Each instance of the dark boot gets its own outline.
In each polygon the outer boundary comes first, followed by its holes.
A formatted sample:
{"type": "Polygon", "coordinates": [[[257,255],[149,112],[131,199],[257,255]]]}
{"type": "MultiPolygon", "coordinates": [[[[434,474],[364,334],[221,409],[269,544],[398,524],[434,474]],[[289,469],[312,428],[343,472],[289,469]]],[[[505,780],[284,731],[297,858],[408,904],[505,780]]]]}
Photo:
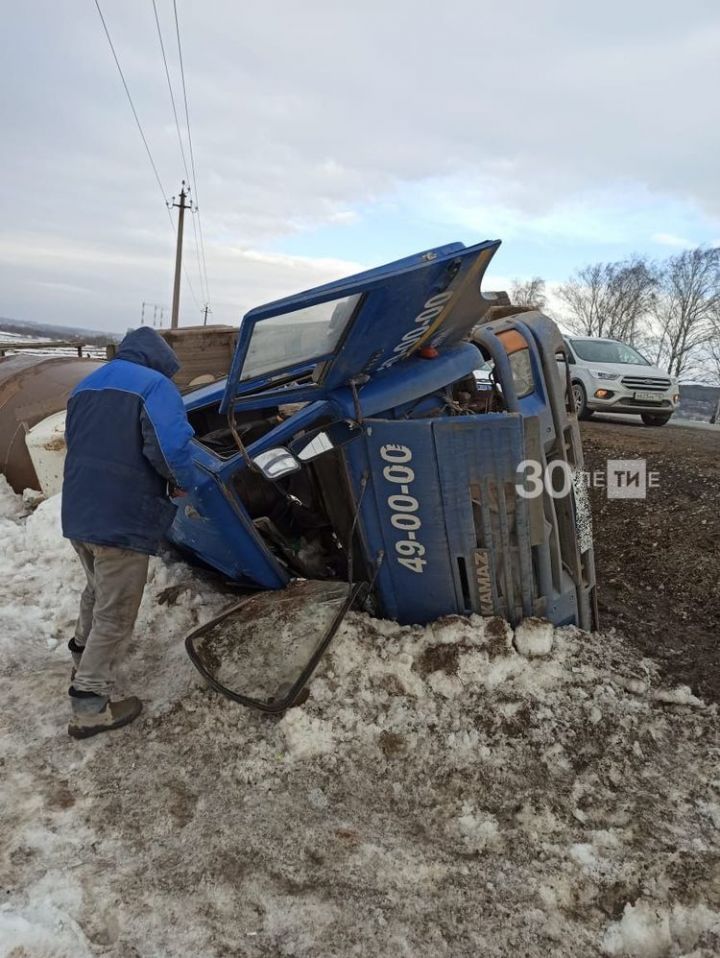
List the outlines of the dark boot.
{"type": "Polygon", "coordinates": [[[81,739],[90,737],[101,732],[108,731],[127,725],[136,719],[142,711],[142,702],[134,696],[113,702],[106,697],[70,687],[69,694],[72,701],[73,716],[68,726],[68,733],[72,738],[81,739]]]}

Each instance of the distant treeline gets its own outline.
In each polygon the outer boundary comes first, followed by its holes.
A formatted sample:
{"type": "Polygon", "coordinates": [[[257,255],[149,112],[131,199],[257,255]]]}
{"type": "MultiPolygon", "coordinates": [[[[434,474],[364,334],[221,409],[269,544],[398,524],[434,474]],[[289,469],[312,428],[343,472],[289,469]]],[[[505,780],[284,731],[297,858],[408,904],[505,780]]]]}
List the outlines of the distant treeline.
{"type": "MultiPolygon", "coordinates": [[[[556,286],[553,296],[559,307],[557,319],[577,335],[618,339],[636,347],[654,362],[674,376],[720,382],[720,246],[687,249],[659,262],[635,255],[623,261],[591,263],[577,270],[567,282],[556,286]]],[[[541,276],[513,284],[511,295],[513,303],[542,309],[547,301],[546,284],[541,276]]]]}
{"type": "Polygon", "coordinates": [[[102,346],[119,341],[120,336],[112,333],[102,333],[98,331],[75,327],[60,326],[34,322],[9,319],[0,317],[0,339],[3,332],[26,336],[39,337],[54,341],[80,341],[84,344],[102,346]]]}

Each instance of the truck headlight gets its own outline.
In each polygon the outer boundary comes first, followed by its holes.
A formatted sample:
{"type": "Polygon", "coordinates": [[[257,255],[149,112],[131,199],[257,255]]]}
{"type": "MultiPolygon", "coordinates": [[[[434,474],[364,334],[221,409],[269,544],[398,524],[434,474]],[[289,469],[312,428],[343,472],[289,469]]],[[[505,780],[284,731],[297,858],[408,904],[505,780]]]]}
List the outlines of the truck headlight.
{"type": "Polygon", "coordinates": [[[522,398],[528,395],[534,391],[534,381],[530,357],[529,349],[526,348],[510,353],[509,358],[515,390],[518,398],[522,398]]]}

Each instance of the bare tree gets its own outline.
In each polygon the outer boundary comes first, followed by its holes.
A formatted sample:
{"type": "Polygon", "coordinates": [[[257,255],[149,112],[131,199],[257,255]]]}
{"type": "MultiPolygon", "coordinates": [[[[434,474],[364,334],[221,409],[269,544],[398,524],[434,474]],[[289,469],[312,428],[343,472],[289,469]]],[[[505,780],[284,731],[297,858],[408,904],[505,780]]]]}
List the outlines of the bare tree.
{"type": "Polygon", "coordinates": [[[512,282],[510,298],[513,305],[532,307],[539,310],[544,309],[547,303],[546,286],[545,280],[538,276],[536,276],[524,281],[516,280],[512,282]]]}
{"type": "Polygon", "coordinates": [[[644,339],[648,332],[651,314],[654,307],[658,277],[656,268],[644,258],[636,256],[624,261],[591,264],[577,271],[568,282],[559,287],[557,295],[568,311],[567,321],[572,330],[578,334],[621,339],[631,344],[644,339]]]}
{"type": "Polygon", "coordinates": [[[558,287],[557,295],[568,311],[567,322],[573,332],[584,335],[602,336],[605,332],[606,318],[603,306],[604,300],[604,285],[603,276],[604,264],[598,263],[583,267],[575,272],[568,282],[558,287]]]}
{"type": "Polygon", "coordinates": [[[719,327],[720,305],[720,248],[710,249],[698,248],[684,251],[668,259],[662,271],[660,279],[660,293],[657,299],[655,313],[661,329],[661,355],[667,365],[671,375],[680,376],[692,362],[699,349],[713,343],[719,327]]]}

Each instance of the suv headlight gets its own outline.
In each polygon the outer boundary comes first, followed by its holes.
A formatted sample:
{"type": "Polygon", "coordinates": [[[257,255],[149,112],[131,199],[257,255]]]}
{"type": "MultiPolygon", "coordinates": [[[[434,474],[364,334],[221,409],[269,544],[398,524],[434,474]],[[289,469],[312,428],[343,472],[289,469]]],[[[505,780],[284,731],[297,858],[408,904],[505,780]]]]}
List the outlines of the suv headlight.
{"type": "Polygon", "coordinates": [[[600,371],[592,370],[592,375],[599,379],[604,380],[609,380],[611,381],[620,379],[620,374],[613,373],[609,373],[604,371],[600,371]]]}

